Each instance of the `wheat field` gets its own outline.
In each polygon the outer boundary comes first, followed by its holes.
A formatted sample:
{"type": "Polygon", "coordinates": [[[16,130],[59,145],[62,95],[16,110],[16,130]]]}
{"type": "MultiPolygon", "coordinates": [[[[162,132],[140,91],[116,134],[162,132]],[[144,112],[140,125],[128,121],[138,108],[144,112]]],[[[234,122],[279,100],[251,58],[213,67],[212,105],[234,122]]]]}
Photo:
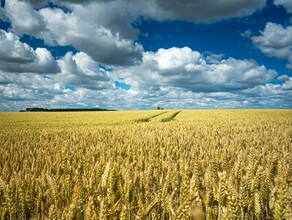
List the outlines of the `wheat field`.
{"type": "Polygon", "coordinates": [[[147,111],[82,112],[66,113],[0,113],[0,219],[7,219],[132,219],[216,219],[220,220],[231,219],[249,220],[268,219],[292,219],[292,110],[159,110],[147,111]]]}

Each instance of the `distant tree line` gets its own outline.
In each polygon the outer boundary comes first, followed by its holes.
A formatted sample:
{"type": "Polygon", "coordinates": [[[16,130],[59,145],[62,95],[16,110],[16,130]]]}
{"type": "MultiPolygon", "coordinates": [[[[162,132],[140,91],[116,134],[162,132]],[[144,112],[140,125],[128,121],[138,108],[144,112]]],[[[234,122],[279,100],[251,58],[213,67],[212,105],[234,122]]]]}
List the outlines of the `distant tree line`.
{"type": "Polygon", "coordinates": [[[86,109],[82,108],[65,108],[55,109],[39,108],[27,108],[24,110],[20,110],[20,112],[71,112],[88,111],[116,111],[114,110],[107,109],[95,108],[86,109]]]}

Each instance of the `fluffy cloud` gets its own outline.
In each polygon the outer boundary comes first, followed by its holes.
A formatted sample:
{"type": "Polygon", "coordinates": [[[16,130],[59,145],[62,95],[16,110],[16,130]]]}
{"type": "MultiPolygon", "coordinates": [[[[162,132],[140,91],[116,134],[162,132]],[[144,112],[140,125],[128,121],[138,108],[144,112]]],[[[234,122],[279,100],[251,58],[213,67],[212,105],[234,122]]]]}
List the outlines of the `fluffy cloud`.
{"type": "Polygon", "coordinates": [[[63,59],[59,61],[62,71],[62,73],[56,76],[60,82],[73,86],[80,88],[84,88],[94,90],[100,90],[107,89],[112,87],[113,81],[110,77],[108,72],[102,68],[86,54],[82,52],[78,53],[74,55],[70,52],[65,55],[63,59]]]}
{"type": "MultiPolygon", "coordinates": [[[[14,73],[7,73],[0,71],[0,110],[18,110],[33,106],[34,105],[41,106],[47,102],[47,106],[56,95],[65,94],[71,91],[67,89],[58,82],[47,76],[42,74],[30,73],[24,73],[20,74],[14,73]]],[[[53,74],[49,76],[54,76],[53,74]]]]}
{"type": "MultiPolygon", "coordinates": [[[[237,0],[229,1],[221,0],[217,1],[207,0],[187,0],[183,1],[171,0],[151,0],[147,1],[141,0],[113,0],[109,1],[103,0],[96,0],[98,1],[88,0],[83,1],[81,0],[56,0],[55,2],[63,4],[74,3],[85,5],[93,2],[99,4],[107,3],[107,5],[114,4],[120,6],[120,10],[127,12],[130,7],[132,12],[139,12],[141,16],[147,16],[155,19],[164,20],[174,19],[185,20],[193,22],[212,22],[220,20],[225,18],[229,18],[249,15],[258,9],[263,7],[267,0],[237,0]]],[[[39,6],[48,1],[29,0],[34,6],[39,6]]],[[[110,10],[105,10],[108,12],[110,10]]]]}
{"type": "Polygon", "coordinates": [[[249,15],[256,10],[265,6],[266,0],[237,0],[229,1],[221,0],[217,1],[209,0],[187,0],[183,1],[171,0],[153,0],[148,4],[151,4],[150,12],[149,13],[152,17],[160,19],[174,19],[185,20],[193,22],[212,22],[220,20],[226,18],[237,17],[249,15]]]}
{"type": "Polygon", "coordinates": [[[10,1],[6,1],[5,7],[6,15],[10,20],[13,26],[13,30],[18,34],[26,34],[33,35],[37,34],[45,29],[45,22],[43,17],[35,10],[31,7],[31,5],[25,2],[14,0],[8,0],[10,1]]]}
{"type": "MultiPolygon", "coordinates": [[[[228,18],[248,15],[265,6],[266,0],[236,0],[232,1],[190,0],[183,1],[169,0],[63,0],[49,1],[58,3],[61,8],[46,6],[47,0],[8,0],[5,6],[5,11],[0,7],[0,20],[9,19],[11,23],[11,33],[0,31],[0,110],[17,110],[33,106],[53,108],[76,107],[96,107],[116,109],[151,109],[158,105],[168,108],[230,108],[279,107],[291,108],[292,86],[292,78],[285,75],[277,78],[279,84],[269,84],[278,74],[273,70],[269,70],[251,60],[239,60],[215,54],[204,55],[187,47],[181,48],[160,49],[156,52],[144,52],[141,44],[134,44],[139,32],[132,24],[142,19],[169,20],[178,20],[208,23],[228,18]],[[74,54],[70,52],[56,61],[48,50],[43,48],[34,49],[19,40],[19,35],[28,34],[44,40],[48,45],[64,46],[71,45],[81,52],[74,54]],[[130,85],[130,89],[124,89],[114,86],[116,81],[130,85]],[[100,68],[100,63],[114,66],[113,71],[100,68]],[[61,10],[65,6],[70,10],[61,10]],[[52,72],[57,74],[44,74],[52,72]]],[[[267,26],[260,36],[252,38],[254,42],[265,54],[287,60],[291,63],[291,40],[291,29],[271,24],[271,28],[267,26]]],[[[276,0],[275,4],[281,4],[288,9],[287,1],[276,0]]]]}
{"type": "Polygon", "coordinates": [[[0,71],[0,78],[1,82],[0,84],[5,87],[7,87],[6,90],[7,91],[11,90],[11,88],[14,88],[19,87],[19,88],[15,90],[15,93],[11,92],[15,95],[19,90],[23,90],[34,91],[35,95],[37,92],[38,94],[42,93],[47,92],[47,94],[52,93],[52,95],[57,93],[61,91],[62,89],[62,85],[51,77],[44,75],[33,73],[21,73],[23,74],[11,73],[7,74],[7,73],[0,71]]]}
{"type": "Polygon", "coordinates": [[[105,2],[116,1],[114,0],[55,0],[51,1],[47,0],[19,0],[25,2],[29,2],[31,4],[36,7],[40,7],[45,5],[49,2],[62,3],[62,4],[67,3],[86,4],[94,1],[99,2],[105,2]]]}
{"type": "Polygon", "coordinates": [[[20,74],[4,72],[0,70],[0,108],[3,110],[17,110],[36,105],[51,108],[52,106],[57,108],[62,107],[84,107],[88,106],[92,107],[113,106],[114,104],[114,100],[118,99],[118,94],[114,94],[111,98],[111,94],[117,92],[113,85],[113,81],[110,77],[108,72],[102,68],[99,68],[97,63],[96,63],[87,55],[83,53],[78,53],[74,55],[71,53],[67,53],[64,58],[63,58],[58,61],[62,69],[61,73],[48,75],[32,73],[24,73],[20,74]],[[103,101],[109,98],[113,101],[103,101]]]}
{"type": "Polygon", "coordinates": [[[136,64],[142,60],[143,46],[134,42],[139,32],[131,25],[142,16],[148,18],[163,20],[175,19],[196,22],[212,22],[227,18],[248,15],[265,5],[265,0],[238,0],[230,2],[226,1],[189,1],[180,2],[173,0],[156,0],[144,1],[140,0],[134,1],[130,0],[94,1],[82,1],[72,0],[55,2],[69,8],[72,10],[66,13],[58,8],[51,8],[45,6],[48,1],[37,1],[33,0],[29,1],[11,0],[6,2],[5,7],[6,13],[12,24],[13,31],[19,35],[28,34],[45,40],[45,42],[51,45],[58,45],[63,46],[70,45],[74,46],[77,50],[85,52],[95,60],[106,65],[115,65],[124,66],[136,64]],[[33,5],[41,8],[38,10],[34,10],[33,5]],[[25,16],[27,22],[22,22],[25,16]]]}
{"type": "MultiPolygon", "coordinates": [[[[86,19],[87,15],[82,6],[75,7],[79,9],[70,13],[66,13],[62,10],[58,8],[43,8],[37,11],[33,9],[31,5],[25,2],[21,2],[16,0],[12,0],[6,3],[6,9],[8,16],[12,23],[13,31],[18,34],[29,34],[39,38],[44,39],[47,44],[65,46],[70,45],[74,46],[77,50],[84,51],[96,61],[100,62],[106,65],[118,65],[122,66],[127,65],[133,65],[141,60],[143,48],[140,44],[136,43],[132,40],[127,39],[122,36],[119,31],[114,32],[110,29],[106,28],[106,24],[103,26],[98,19],[86,19]],[[26,22],[23,22],[23,17],[26,17],[26,22]]],[[[91,6],[87,6],[87,10],[91,8],[91,6]]],[[[133,33],[128,33],[128,35],[133,35],[133,33]]]]}
{"type": "Polygon", "coordinates": [[[282,75],[277,78],[279,81],[280,81],[284,82],[289,80],[289,76],[287,75],[282,75]]]}
{"type": "Polygon", "coordinates": [[[47,49],[43,48],[38,48],[35,50],[33,49],[27,44],[20,42],[19,38],[15,34],[0,30],[0,69],[9,72],[22,72],[45,73],[56,73],[60,71],[59,67],[57,63],[54,59],[51,54],[47,49]]]}
{"type": "Polygon", "coordinates": [[[262,31],[260,36],[255,36],[251,38],[255,46],[259,48],[262,52],[268,56],[282,59],[286,59],[288,62],[287,68],[292,69],[292,26],[284,27],[282,25],[273,23],[267,23],[265,28],[264,31],[262,31]]]}
{"type": "Polygon", "coordinates": [[[79,50],[85,52],[97,61],[107,65],[132,65],[140,61],[141,59],[143,49],[142,46],[137,43],[134,44],[132,40],[123,39],[118,33],[114,33],[102,26],[95,24],[95,22],[91,20],[85,20],[79,19],[79,17],[72,13],[68,15],[59,9],[52,9],[46,8],[39,11],[46,19],[48,32],[41,33],[40,37],[44,39],[47,43],[52,44],[57,41],[58,45],[72,45],[79,50]]]}
{"type": "Polygon", "coordinates": [[[286,8],[289,13],[292,13],[292,1],[290,0],[275,0],[274,3],[274,4],[279,5],[281,5],[286,8]]]}
{"type": "Polygon", "coordinates": [[[117,69],[117,75],[125,77],[125,83],[132,85],[135,89],[143,89],[157,91],[164,87],[180,88],[187,91],[198,92],[213,92],[244,89],[253,87],[257,85],[263,84],[271,81],[277,74],[274,70],[268,70],[263,66],[258,66],[254,61],[248,60],[237,60],[233,58],[228,58],[227,60],[221,59],[221,56],[214,56],[210,60],[210,56],[206,58],[197,51],[193,51],[187,47],[181,48],[159,49],[156,53],[152,52],[145,52],[143,58],[143,62],[139,65],[124,69],[117,69]]]}
{"type": "Polygon", "coordinates": [[[82,106],[86,101],[89,93],[91,95],[90,100],[96,99],[97,94],[102,93],[105,99],[107,93],[115,90],[113,86],[114,81],[110,77],[109,72],[102,68],[89,56],[82,51],[74,55],[70,52],[63,57],[56,61],[47,49],[41,48],[33,49],[28,45],[20,41],[19,37],[12,33],[7,32],[0,30],[0,105],[2,110],[8,109],[12,110],[14,105],[18,108],[32,106],[32,103],[38,103],[38,105],[62,107],[62,103],[68,107],[76,105],[82,106]],[[72,99],[77,97],[82,101],[79,102],[72,99]],[[44,73],[57,73],[48,75],[44,73]],[[102,90],[107,90],[107,92],[102,92],[102,90]],[[82,93],[85,97],[81,98],[82,93]]]}
{"type": "MultiPolygon", "coordinates": [[[[133,108],[135,99],[132,99],[133,95],[130,91],[116,89],[112,86],[112,82],[108,79],[104,79],[104,76],[99,77],[91,77],[94,73],[91,72],[91,66],[84,59],[84,54],[75,55],[67,54],[66,59],[72,59],[78,69],[77,72],[71,73],[62,72],[62,73],[51,75],[43,75],[31,73],[25,73],[21,74],[0,72],[0,110],[19,110],[34,106],[38,107],[57,108],[62,108],[71,107],[75,108],[80,107],[86,107],[91,108],[95,107],[117,109],[133,108]],[[67,84],[71,81],[75,74],[81,74],[77,76],[74,79],[84,82],[75,87],[67,84]],[[106,82],[108,86],[104,86],[106,82]],[[97,81],[97,79],[103,81],[97,81]]],[[[66,63],[68,69],[71,64],[74,68],[74,64],[66,63]]],[[[64,62],[64,60],[60,60],[59,62],[64,62]]]]}
{"type": "Polygon", "coordinates": [[[113,109],[152,109],[159,105],[165,108],[264,108],[292,108],[292,90],[285,89],[285,85],[277,84],[276,85],[270,84],[261,85],[251,88],[239,91],[219,92],[195,93],[178,88],[164,88],[159,91],[146,92],[142,91],[137,92],[122,90],[91,90],[83,88],[79,88],[74,91],[56,85],[53,88],[54,82],[50,88],[47,84],[46,88],[30,89],[17,84],[0,85],[0,108],[3,110],[16,110],[23,109],[34,106],[51,108],[80,107],[85,107],[90,108],[97,107],[113,109]]]}
{"type": "Polygon", "coordinates": [[[74,13],[78,17],[82,18],[87,23],[93,23],[98,24],[103,27],[109,30],[114,34],[119,34],[123,38],[131,40],[132,39],[136,39],[138,34],[138,30],[133,27],[132,23],[136,21],[142,14],[143,8],[139,9],[134,1],[130,4],[126,1],[116,1],[95,1],[89,4],[66,4],[66,6],[70,8],[74,13]]]}
{"type": "Polygon", "coordinates": [[[292,90],[292,77],[289,77],[289,80],[288,78],[282,86],[283,89],[286,90],[292,90]]]}
{"type": "Polygon", "coordinates": [[[233,58],[223,59],[221,55],[212,54],[206,57],[198,52],[186,47],[180,48],[161,49],[155,53],[151,52],[144,52],[143,63],[134,67],[122,68],[117,68],[109,72],[102,68],[86,54],[82,52],[76,54],[68,53],[62,58],[58,62],[62,70],[59,74],[43,75],[31,73],[25,73],[21,74],[0,72],[0,109],[18,110],[33,106],[34,102],[38,106],[51,108],[68,107],[96,107],[118,109],[151,109],[158,105],[168,108],[225,108],[272,107],[291,107],[289,100],[292,90],[291,77],[281,77],[282,84],[274,85],[266,83],[276,76],[275,72],[248,60],[237,60],[233,58]],[[131,88],[126,90],[112,86],[115,80],[130,84],[131,88]]]}

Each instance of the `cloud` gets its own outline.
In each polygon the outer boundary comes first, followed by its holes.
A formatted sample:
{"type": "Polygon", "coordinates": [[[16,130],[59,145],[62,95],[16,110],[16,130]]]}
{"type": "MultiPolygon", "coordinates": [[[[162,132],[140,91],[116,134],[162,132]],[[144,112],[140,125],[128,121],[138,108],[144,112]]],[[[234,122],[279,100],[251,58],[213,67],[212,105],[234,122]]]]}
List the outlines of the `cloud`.
{"type": "Polygon", "coordinates": [[[292,26],[284,27],[282,25],[273,23],[267,23],[263,32],[262,30],[260,36],[255,36],[251,38],[255,46],[259,48],[264,54],[271,57],[275,57],[280,59],[284,59],[288,61],[287,68],[292,69],[292,26]]]}
{"type": "MultiPolygon", "coordinates": [[[[134,24],[141,19],[152,19],[160,21],[177,20],[199,23],[208,23],[230,18],[249,15],[265,6],[266,0],[236,0],[232,1],[190,0],[183,1],[169,0],[135,0],[74,0],[50,1],[58,4],[53,7],[47,7],[48,1],[26,0],[6,0],[5,11],[0,8],[0,19],[11,20],[10,32],[0,31],[0,110],[17,110],[34,106],[51,108],[78,107],[96,107],[116,109],[152,109],[159,105],[165,108],[230,108],[277,107],[292,108],[292,82],[291,77],[284,75],[277,78],[279,84],[270,84],[277,75],[276,71],[268,69],[252,60],[240,60],[233,58],[225,58],[220,54],[202,54],[187,47],[179,48],[160,49],[156,52],[144,52],[143,46],[135,42],[139,34],[134,24]],[[19,35],[27,34],[44,40],[47,45],[62,46],[71,45],[79,51],[75,54],[70,52],[56,61],[46,48],[34,48],[20,41],[19,35]],[[115,81],[129,85],[131,89],[127,90],[113,86],[115,81]],[[99,64],[113,66],[113,70],[102,69],[99,64]]],[[[252,37],[250,30],[242,35],[252,38],[255,44],[267,55],[285,59],[291,64],[290,57],[291,52],[290,27],[272,24],[258,36],[252,37]]]]}
{"type": "Polygon", "coordinates": [[[6,21],[7,19],[6,13],[4,8],[0,7],[0,20],[6,21]]]}
{"type": "Polygon", "coordinates": [[[33,8],[31,5],[24,1],[12,0],[10,0],[5,2],[5,7],[6,15],[9,19],[12,24],[13,28],[13,30],[16,34],[20,35],[24,34],[35,35],[42,31],[44,31],[45,27],[45,22],[43,17],[35,10],[33,8]]]}
{"type": "Polygon", "coordinates": [[[56,73],[60,71],[60,69],[57,63],[54,59],[51,54],[47,49],[43,48],[38,48],[35,50],[31,48],[28,44],[20,42],[19,37],[12,33],[0,30],[0,69],[7,72],[22,72],[45,73],[56,73]]]}
{"type": "Polygon", "coordinates": [[[275,0],[274,3],[276,5],[281,5],[287,9],[288,13],[292,13],[292,1],[290,0],[275,0]]]}
{"type": "Polygon", "coordinates": [[[115,109],[153,109],[158,105],[167,108],[258,108],[292,108],[292,90],[285,89],[284,84],[266,84],[238,91],[218,92],[200,92],[196,93],[178,88],[163,88],[162,90],[155,92],[116,90],[112,89],[104,90],[92,90],[84,88],[78,88],[74,91],[55,85],[56,89],[43,83],[44,89],[30,89],[17,84],[0,85],[0,108],[3,110],[16,110],[23,109],[34,106],[52,108],[81,107],[85,107],[89,108],[96,107],[115,109]]]}
{"type": "Polygon", "coordinates": [[[49,31],[39,35],[48,43],[53,45],[55,40],[58,45],[72,45],[77,49],[85,52],[93,58],[93,59],[106,65],[119,65],[123,66],[128,65],[132,65],[140,61],[141,59],[143,49],[141,45],[137,43],[133,43],[133,41],[121,38],[118,33],[114,34],[109,29],[92,23],[85,22],[72,14],[65,14],[61,9],[50,9],[43,9],[39,12],[47,19],[47,28],[51,31],[49,31]]]}
{"type": "Polygon", "coordinates": [[[47,0],[18,0],[20,1],[27,2],[34,6],[35,7],[40,7],[45,6],[48,2],[52,2],[62,4],[66,3],[83,4],[87,4],[91,2],[106,2],[117,1],[115,0],[51,0],[53,1],[47,0]]]}
{"type": "MultiPolygon", "coordinates": [[[[47,44],[52,45],[66,46],[70,45],[74,46],[77,50],[85,52],[95,60],[106,65],[119,65],[121,66],[137,64],[142,58],[143,47],[132,39],[127,39],[120,34],[123,34],[127,37],[133,37],[136,33],[130,27],[123,32],[121,31],[126,25],[130,26],[130,23],[120,22],[121,26],[114,27],[115,20],[109,20],[103,18],[103,22],[98,15],[93,20],[90,16],[87,20],[88,14],[88,10],[92,10],[93,14],[100,12],[99,14],[103,15],[109,12],[105,9],[106,5],[102,4],[100,9],[99,5],[85,6],[75,6],[76,10],[66,13],[62,10],[58,8],[45,7],[37,11],[33,9],[31,5],[25,2],[21,2],[16,0],[12,0],[6,3],[6,9],[8,16],[12,23],[12,28],[14,32],[20,35],[25,34],[29,34],[44,40],[47,44]],[[24,17],[26,18],[26,22],[22,22],[24,17]],[[104,8],[106,12],[102,12],[104,8]]],[[[122,18],[126,18],[125,14],[122,18]]],[[[116,20],[120,20],[117,16],[116,20]]]]}
{"type": "Polygon", "coordinates": [[[276,76],[276,72],[257,65],[254,61],[244,60],[238,60],[231,58],[224,60],[222,55],[210,54],[206,57],[198,52],[186,47],[182,48],[161,49],[156,52],[144,52],[143,61],[140,65],[124,68],[120,67],[110,71],[100,67],[90,56],[83,52],[74,54],[70,52],[58,60],[62,72],[51,75],[44,75],[32,73],[24,73],[20,74],[14,73],[0,72],[0,108],[4,110],[17,110],[33,106],[53,108],[68,107],[96,107],[116,109],[152,109],[158,105],[168,108],[226,108],[269,107],[289,107],[289,95],[291,95],[291,78],[285,78],[286,81],[281,84],[273,85],[268,83],[276,76]],[[128,90],[113,87],[116,80],[127,83],[132,87],[128,90]],[[273,100],[269,104],[267,99],[273,100]]]}
{"type": "Polygon", "coordinates": [[[16,84],[0,85],[0,108],[3,110],[16,110],[23,109],[34,106],[39,107],[55,108],[78,107],[85,107],[90,108],[97,107],[115,109],[153,109],[158,105],[167,108],[257,108],[292,108],[292,90],[283,89],[283,85],[279,84],[274,85],[270,84],[260,85],[253,88],[239,91],[201,93],[195,93],[177,88],[164,88],[163,91],[155,92],[137,92],[121,90],[91,90],[83,88],[79,88],[74,91],[60,87],[60,90],[45,86],[48,89],[29,89],[16,84]]]}
{"type": "MultiPolygon", "coordinates": [[[[110,0],[112,1],[100,0],[95,1],[91,0],[80,1],[82,0],[59,0],[61,1],[54,1],[61,4],[75,3],[82,5],[87,5],[90,3],[110,5],[111,4],[122,6],[119,11],[130,11],[127,9],[131,8],[131,12],[139,12],[140,16],[144,16],[160,20],[179,20],[195,22],[214,22],[222,19],[235,17],[246,16],[265,6],[266,0],[237,0],[231,1],[193,0],[187,0],[183,1],[171,0],[151,0],[147,1],[141,0],[110,0]]],[[[43,4],[48,1],[42,1],[30,0],[31,3],[36,6],[42,2],[43,4]]]]}
{"type": "Polygon", "coordinates": [[[197,23],[198,22],[213,22],[218,21],[222,19],[235,17],[239,17],[249,15],[261,8],[265,6],[266,0],[244,0],[224,1],[202,0],[188,0],[184,1],[170,0],[153,0],[148,4],[151,4],[150,16],[159,19],[185,20],[197,23]]]}
{"type": "Polygon", "coordinates": [[[282,75],[278,77],[277,76],[277,80],[284,82],[289,80],[289,76],[287,75],[282,75]]]}
{"type": "Polygon", "coordinates": [[[292,77],[289,77],[289,80],[288,78],[282,86],[283,89],[286,90],[292,90],[292,77]]]}
{"type": "Polygon", "coordinates": [[[125,78],[124,82],[130,85],[136,90],[159,91],[162,87],[180,88],[186,91],[199,92],[214,92],[236,90],[250,88],[269,82],[277,75],[276,71],[267,69],[263,66],[259,66],[253,60],[238,60],[233,58],[223,59],[219,56],[205,57],[197,51],[192,51],[189,47],[177,48],[173,48],[165,49],[160,49],[156,52],[144,52],[143,61],[140,65],[126,68],[117,69],[116,74],[125,78]]]}
{"type": "Polygon", "coordinates": [[[28,73],[25,72],[20,74],[16,73],[5,72],[0,70],[0,107],[2,110],[9,109],[17,110],[36,105],[39,106],[51,108],[52,106],[57,107],[82,107],[86,106],[96,107],[101,100],[111,98],[109,99],[115,100],[117,96],[109,97],[111,93],[115,92],[113,85],[113,81],[110,77],[108,72],[102,68],[99,68],[98,64],[87,55],[81,52],[74,55],[72,53],[68,53],[58,61],[62,70],[59,74],[44,75],[46,74],[28,73]]]}
{"type": "Polygon", "coordinates": [[[87,22],[85,23],[91,23],[98,24],[103,27],[109,30],[114,34],[119,34],[123,38],[131,40],[137,38],[139,31],[133,27],[132,23],[134,23],[142,14],[143,8],[139,9],[134,1],[130,3],[126,1],[116,1],[95,1],[90,4],[65,4],[73,11],[75,15],[81,18],[87,22]]]}
{"type": "MultiPolygon", "coordinates": [[[[264,108],[291,108],[292,99],[291,78],[283,84],[270,84],[258,85],[254,87],[240,90],[236,90],[217,92],[193,92],[182,88],[167,86],[163,86],[156,90],[152,88],[131,88],[130,90],[116,89],[111,86],[101,89],[78,86],[73,90],[66,86],[67,79],[60,80],[60,78],[66,78],[66,75],[62,73],[48,76],[44,75],[30,73],[16,74],[12,73],[4,74],[6,78],[6,84],[0,84],[0,108],[3,110],[17,110],[35,106],[37,107],[56,108],[77,107],[90,108],[97,107],[113,109],[153,109],[158,105],[167,108],[264,108]]],[[[78,63],[77,58],[73,55],[67,54],[68,57],[78,63]]],[[[2,73],[0,71],[0,80],[3,81],[2,73]]]]}
{"type": "Polygon", "coordinates": [[[134,65],[142,61],[143,46],[135,41],[138,35],[138,30],[133,27],[133,23],[138,22],[141,17],[159,20],[179,20],[195,22],[214,22],[226,18],[249,15],[265,5],[265,0],[247,0],[225,1],[187,1],[181,2],[173,0],[156,0],[144,1],[140,0],[134,1],[130,0],[94,1],[79,1],[75,0],[67,1],[53,1],[61,6],[59,7],[47,7],[48,1],[39,1],[33,0],[29,1],[11,0],[6,2],[5,7],[6,15],[12,23],[12,31],[18,35],[28,34],[43,40],[49,45],[54,45],[65,46],[70,45],[92,57],[96,61],[105,65],[122,66],[134,65]],[[71,10],[63,11],[61,7],[66,7],[71,10]],[[36,10],[32,7],[37,7],[40,9],[36,10]]]}
{"type": "MultiPolygon", "coordinates": [[[[49,104],[53,98],[57,95],[62,94],[69,92],[59,83],[43,74],[29,73],[24,73],[20,74],[14,73],[9,73],[0,71],[0,106],[1,110],[10,110],[8,111],[14,110],[18,111],[22,109],[36,105],[37,106],[43,105],[45,103],[49,104]]],[[[55,76],[54,74],[49,76],[55,76]]]]}
{"type": "MultiPolygon", "coordinates": [[[[33,73],[24,73],[20,74],[14,73],[8,73],[8,74],[2,71],[0,71],[0,80],[2,86],[7,86],[8,88],[12,86],[18,86],[22,89],[26,89],[32,91],[51,91],[53,95],[55,93],[56,93],[62,89],[62,85],[51,77],[44,75],[33,73]]],[[[49,75],[52,76],[54,75],[49,75]]]]}
{"type": "MultiPolygon", "coordinates": [[[[113,109],[124,109],[133,108],[134,104],[133,94],[129,91],[114,88],[111,81],[98,81],[93,78],[88,77],[92,82],[90,83],[82,84],[75,88],[66,84],[70,78],[64,73],[49,75],[43,75],[31,73],[24,73],[20,74],[12,73],[7,73],[0,71],[0,109],[6,111],[25,109],[25,108],[30,107],[63,108],[70,107],[75,108],[80,107],[86,107],[90,108],[97,107],[113,109]],[[100,88],[101,83],[107,83],[107,87],[100,88]],[[93,86],[95,81],[95,88],[93,86]]],[[[83,75],[85,70],[91,66],[85,63],[87,62],[80,63],[83,58],[77,57],[73,57],[68,54],[67,59],[72,58],[77,63],[77,67],[83,69],[78,69],[83,75]]],[[[81,80],[89,76],[76,76],[75,80],[81,80]]],[[[86,74],[92,74],[88,69],[86,74]]]]}
{"type": "Polygon", "coordinates": [[[86,54],[82,52],[78,53],[74,55],[70,52],[65,55],[63,59],[59,61],[62,70],[61,74],[57,75],[58,81],[69,85],[75,86],[79,88],[84,88],[94,90],[102,90],[107,89],[112,87],[113,80],[109,77],[109,72],[99,67],[99,64],[94,61],[86,54]]]}

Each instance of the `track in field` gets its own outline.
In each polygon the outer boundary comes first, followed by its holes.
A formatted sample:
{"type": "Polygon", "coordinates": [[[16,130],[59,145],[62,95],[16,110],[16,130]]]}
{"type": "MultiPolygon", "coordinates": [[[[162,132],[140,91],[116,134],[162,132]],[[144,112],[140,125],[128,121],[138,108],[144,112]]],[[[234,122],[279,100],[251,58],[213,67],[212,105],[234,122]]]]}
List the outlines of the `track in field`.
{"type": "Polygon", "coordinates": [[[161,122],[169,122],[175,119],[175,117],[182,111],[177,111],[173,113],[173,114],[168,117],[162,119],[161,122]]]}
{"type": "Polygon", "coordinates": [[[181,111],[167,111],[157,114],[144,118],[141,118],[134,121],[136,122],[151,122],[155,123],[160,122],[169,122],[175,119],[175,118],[181,111]]]}
{"type": "Polygon", "coordinates": [[[168,112],[166,111],[162,112],[159,113],[148,117],[136,119],[135,122],[148,122],[152,119],[168,112]]]}

